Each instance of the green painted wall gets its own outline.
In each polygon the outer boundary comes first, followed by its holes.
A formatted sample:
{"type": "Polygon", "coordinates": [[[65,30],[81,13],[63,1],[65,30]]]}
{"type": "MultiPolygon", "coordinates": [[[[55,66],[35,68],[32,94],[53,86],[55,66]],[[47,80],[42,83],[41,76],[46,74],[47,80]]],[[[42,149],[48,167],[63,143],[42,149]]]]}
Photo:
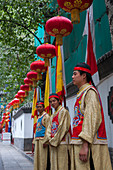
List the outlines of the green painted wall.
{"type": "MultiPolygon", "coordinates": [[[[72,77],[73,69],[76,64],[80,62],[84,62],[85,61],[86,47],[87,40],[87,36],[82,36],[85,24],[86,12],[87,11],[83,11],[80,15],[80,23],[73,26],[73,30],[71,34],[68,36],[63,38],[64,51],[65,65],[66,80],[66,84],[70,83],[72,81],[72,77]]],[[[93,7],[94,18],[95,28],[95,36],[96,54],[96,58],[98,59],[107,52],[111,50],[112,48],[110,31],[108,19],[108,17],[106,13],[106,9],[105,2],[104,0],[94,0],[93,7]],[[97,21],[98,18],[101,18],[100,22],[97,21]]],[[[64,11],[63,16],[70,18],[70,14],[65,12],[64,11]]],[[[52,83],[54,87],[54,77],[52,77],[52,83]]],[[[55,67],[55,63],[53,61],[53,63],[55,67]]],[[[53,69],[53,72],[55,72],[55,69],[53,69]]],[[[56,0],[55,3],[57,3],[56,0]]]]}

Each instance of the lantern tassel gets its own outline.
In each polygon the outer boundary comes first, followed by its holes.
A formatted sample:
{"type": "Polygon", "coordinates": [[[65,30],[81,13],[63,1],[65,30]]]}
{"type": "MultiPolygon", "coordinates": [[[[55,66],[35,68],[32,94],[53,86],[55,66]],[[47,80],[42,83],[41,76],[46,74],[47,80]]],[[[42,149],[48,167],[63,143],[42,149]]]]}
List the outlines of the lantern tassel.
{"type": "Polygon", "coordinates": [[[71,12],[71,20],[73,24],[77,24],[80,23],[80,10],[76,8],[74,9],[72,9],[71,12]]]}

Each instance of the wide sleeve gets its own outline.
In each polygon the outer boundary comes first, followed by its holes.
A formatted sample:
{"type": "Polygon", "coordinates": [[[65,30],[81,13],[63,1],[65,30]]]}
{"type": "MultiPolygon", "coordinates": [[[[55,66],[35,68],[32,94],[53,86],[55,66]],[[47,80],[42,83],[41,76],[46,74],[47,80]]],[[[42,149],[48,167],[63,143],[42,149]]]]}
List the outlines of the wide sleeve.
{"type": "Polygon", "coordinates": [[[84,101],[85,102],[84,105],[85,109],[84,107],[84,117],[82,129],[81,133],[79,135],[80,138],[87,141],[87,142],[92,143],[93,143],[93,141],[97,131],[98,131],[100,125],[102,121],[101,110],[101,108],[98,95],[94,90],[90,89],[86,94],[84,101]]]}
{"type": "Polygon", "coordinates": [[[46,127],[46,130],[50,122],[50,117],[47,113],[44,117],[43,121],[43,125],[46,127]]]}
{"type": "Polygon", "coordinates": [[[58,129],[53,138],[50,139],[49,142],[52,146],[57,147],[60,143],[64,137],[67,133],[69,129],[70,125],[70,117],[69,112],[65,109],[63,109],[59,114],[58,121],[59,119],[59,124],[58,129]]]}

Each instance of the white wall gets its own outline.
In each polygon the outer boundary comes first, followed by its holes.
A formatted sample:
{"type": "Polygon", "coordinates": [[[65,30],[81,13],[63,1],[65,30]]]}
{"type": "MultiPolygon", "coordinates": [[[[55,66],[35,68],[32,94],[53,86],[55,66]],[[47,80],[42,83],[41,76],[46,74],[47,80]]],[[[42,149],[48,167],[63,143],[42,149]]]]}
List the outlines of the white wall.
{"type": "Polygon", "coordinates": [[[25,119],[24,124],[24,138],[33,138],[33,119],[31,119],[31,113],[29,114],[24,114],[24,121],[25,119]]]}
{"type": "Polygon", "coordinates": [[[24,138],[24,114],[21,115],[21,116],[14,120],[14,138],[24,138]],[[22,123],[22,129],[21,126],[21,121],[22,123]]]}
{"type": "Polygon", "coordinates": [[[107,135],[108,141],[108,146],[113,148],[113,124],[108,114],[108,102],[107,97],[109,96],[110,88],[111,87],[113,86],[113,74],[110,75],[110,76],[105,79],[101,82],[100,83],[98,86],[98,90],[100,94],[102,101],[103,108],[104,112],[105,122],[107,135]]]}
{"type": "Polygon", "coordinates": [[[14,123],[13,130],[13,134],[14,136],[12,137],[17,138],[32,138],[33,136],[33,120],[31,118],[31,113],[27,114],[23,114],[16,119],[15,118],[13,125],[14,123]]]}

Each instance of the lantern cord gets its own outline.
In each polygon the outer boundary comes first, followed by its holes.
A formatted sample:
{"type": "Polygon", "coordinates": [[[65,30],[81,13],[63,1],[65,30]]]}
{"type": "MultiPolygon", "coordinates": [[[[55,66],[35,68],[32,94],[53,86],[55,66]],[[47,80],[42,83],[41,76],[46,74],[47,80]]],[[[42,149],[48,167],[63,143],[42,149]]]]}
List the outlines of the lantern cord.
{"type": "Polygon", "coordinates": [[[59,16],[60,7],[58,5],[58,14],[59,16]]]}

